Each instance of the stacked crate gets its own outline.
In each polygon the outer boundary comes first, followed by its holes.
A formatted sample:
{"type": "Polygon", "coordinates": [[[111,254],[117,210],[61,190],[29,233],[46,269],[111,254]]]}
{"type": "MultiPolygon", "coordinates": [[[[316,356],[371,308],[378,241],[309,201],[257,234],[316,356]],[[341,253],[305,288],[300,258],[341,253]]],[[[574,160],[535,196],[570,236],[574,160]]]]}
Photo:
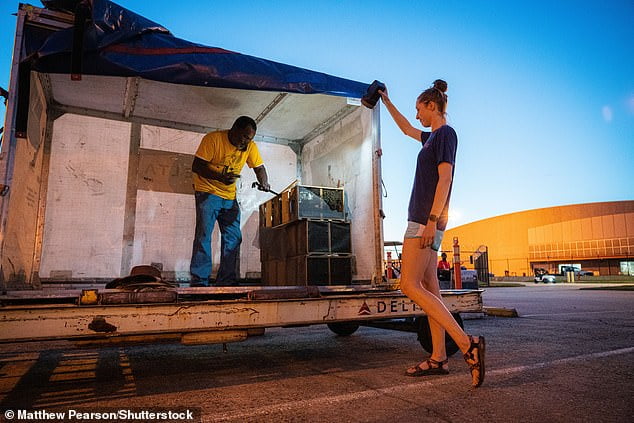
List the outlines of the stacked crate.
{"type": "Polygon", "coordinates": [[[349,285],[352,281],[352,256],[350,222],[346,220],[344,201],[344,192],[342,188],[333,188],[295,185],[260,206],[260,245],[262,268],[262,280],[264,285],[349,285]]]}

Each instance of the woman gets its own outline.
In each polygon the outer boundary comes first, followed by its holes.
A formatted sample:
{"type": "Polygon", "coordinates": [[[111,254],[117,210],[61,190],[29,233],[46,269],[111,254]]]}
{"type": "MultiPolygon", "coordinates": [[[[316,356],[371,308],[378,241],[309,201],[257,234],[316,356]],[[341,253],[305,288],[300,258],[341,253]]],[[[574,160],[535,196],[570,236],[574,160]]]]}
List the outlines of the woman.
{"type": "Polygon", "coordinates": [[[419,96],[416,103],[416,117],[424,127],[431,127],[431,134],[414,128],[390,101],[387,90],[379,92],[386,107],[395,122],[404,133],[423,144],[418,156],[416,172],[408,212],[408,226],[405,234],[402,253],[401,284],[402,292],[421,307],[428,315],[432,337],[433,351],[430,358],[407,370],[407,376],[422,376],[448,373],[449,369],[445,346],[445,331],[452,337],[462,352],[471,372],[473,386],[478,387],[483,383],[485,372],[484,360],[485,350],[484,336],[475,337],[465,334],[440,299],[440,290],[436,272],[437,254],[447,222],[457,143],[457,136],[454,130],[446,124],[447,84],[444,80],[436,80],[433,85],[419,96]]]}

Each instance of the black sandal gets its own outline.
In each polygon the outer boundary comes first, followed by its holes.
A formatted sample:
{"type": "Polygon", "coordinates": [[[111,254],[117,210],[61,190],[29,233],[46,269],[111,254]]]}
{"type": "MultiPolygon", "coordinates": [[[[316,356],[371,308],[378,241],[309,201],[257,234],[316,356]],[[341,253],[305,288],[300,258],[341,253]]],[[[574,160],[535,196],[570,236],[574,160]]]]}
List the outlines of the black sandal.
{"type": "Polygon", "coordinates": [[[478,342],[474,342],[473,337],[469,334],[470,346],[467,352],[463,356],[469,367],[472,377],[472,387],[479,387],[483,383],[485,375],[485,340],[483,336],[478,336],[478,342]]]}
{"type": "Polygon", "coordinates": [[[406,371],[404,375],[412,377],[417,377],[431,375],[441,375],[448,374],[449,370],[444,368],[443,366],[448,363],[448,358],[440,362],[430,358],[414,367],[415,371],[413,372],[406,371]],[[424,363],[427,363],[427,368],[425,369],[420,366],[424,363]]]}

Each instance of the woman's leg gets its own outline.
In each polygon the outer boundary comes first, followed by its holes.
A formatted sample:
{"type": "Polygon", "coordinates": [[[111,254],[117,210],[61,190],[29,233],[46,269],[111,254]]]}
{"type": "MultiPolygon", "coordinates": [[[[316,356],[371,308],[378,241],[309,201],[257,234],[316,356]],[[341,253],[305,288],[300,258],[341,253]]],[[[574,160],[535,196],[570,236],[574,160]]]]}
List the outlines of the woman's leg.
{"type": "Polygon", "coordinates": [[[456,343],[461,350],[465,353],[469,348],[470,342],[468,337],[458,324],[439,298],[433,293],[422,287],[421,281],[423,281],[427,269],[431,260],[429,256],[437,253],[429,248],[421,249],[419,238],[406,238],[403,245],[402,260],[401,289],[404,294],[418,304],[425,312],[429,318],[435,320],[436,323],[446,330],[456,343]]]}
{"type": "MultiPolygon", "coordinates": [[[[446,361],[447,357],[445,343],[445,330],[436,320],[428,316],[428,319],[432,341],[432,352],[430,357],[430,361],[426,360],[413,367],[409,368],[406,373],[409,375],[419,375],[426,370],[442,368],[444,371],[448,371],[449,367],[446,361]]],[[[436,275],[436,266],[434,254],[430,254],[428,262],[423,272],[423,277],[420,283],[422,289],[428,291],[440,299],[440,290],[436,275]]],[[[444,374],[439,372],[433,372],[429,374],[444,374]]],[[[424,260],[421,264],[425,265],[424,260]]]]}
{"type": "MultiPolygon", "coordinates": [[[[447,359],[445,340],[445,329],[435,319],[428,316],[433,349],[431,356],[433,360],[441,362],[447,359]]],[[[424,275],[422,283],[424,289],[425,289],[441,300],[439,283],[437,277],[437,252],[433,250],[430,250],[429,259],[424,275]]],[[[443,366],[446,368],[449,366],[443,366]]]]}
{"type": "MultiPolygon", "coordinates": [[[[429,248],[420,249],[420,238],[405,238],[403,246],[401,284],[401,291],[420,306],[426,313],[431,323],[432,319],[446,331],[454,340],[464,355],[465,360],[470,368],[473,386],[477,387],[481,385],[484,379],[485,370],[484,361],[484,337],[471,337],[464,332],[438,297],[423,287],[422,281],[431,262],[430,254],[435,255],[437,253],[429,248]]],[[[445,337],[439,338],[439,331],[437,331],[434,348],[442,348],[438,344],[439,340],[445,337]]],[[[419,364],[419,370],[425,370],[419,364]]],[[[436,259],[434,256],[434,264],[436,259]]]]}

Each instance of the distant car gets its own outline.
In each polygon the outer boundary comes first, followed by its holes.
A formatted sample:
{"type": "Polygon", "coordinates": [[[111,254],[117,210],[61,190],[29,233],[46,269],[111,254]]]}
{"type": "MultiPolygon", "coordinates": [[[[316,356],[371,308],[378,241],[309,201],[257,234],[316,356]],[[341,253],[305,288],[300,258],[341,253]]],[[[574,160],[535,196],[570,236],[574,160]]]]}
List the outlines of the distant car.
{"type": "Polygon", "coordinates": [[[549,283],[556,283],[556,279],[554,275],[549,274],[546,269],[541,268],[538,268],[534,269],[534,273],[535,271],[534,283],[540,283],[538,282],[549,283]]]}
{"type": "Polygon", "coordinates": [[[566,272],[574,272],[574,275],[578,277],[579,276],[594,276],[594,273],[591,271],[582,270],[579,268],[575,266],[562,266],[561,269],[561,274],[562,276],[566,274],[566,272]]]}
{"type": "Polygon", "coordinates": [[[534,281],[534,283],[540,283],[538,282],[549,283],[556,283],[556,279],[555,275],[548,274],[544,274],[539,276],[535,276],[534,281]]]}
{"type": "Polygon", "coordinates": [[[464,283],[465,281],[469,282],[472,282],[477,283],[477,271],[468,269],[464,266],[461,266],[461,279],[464,283]]]}

